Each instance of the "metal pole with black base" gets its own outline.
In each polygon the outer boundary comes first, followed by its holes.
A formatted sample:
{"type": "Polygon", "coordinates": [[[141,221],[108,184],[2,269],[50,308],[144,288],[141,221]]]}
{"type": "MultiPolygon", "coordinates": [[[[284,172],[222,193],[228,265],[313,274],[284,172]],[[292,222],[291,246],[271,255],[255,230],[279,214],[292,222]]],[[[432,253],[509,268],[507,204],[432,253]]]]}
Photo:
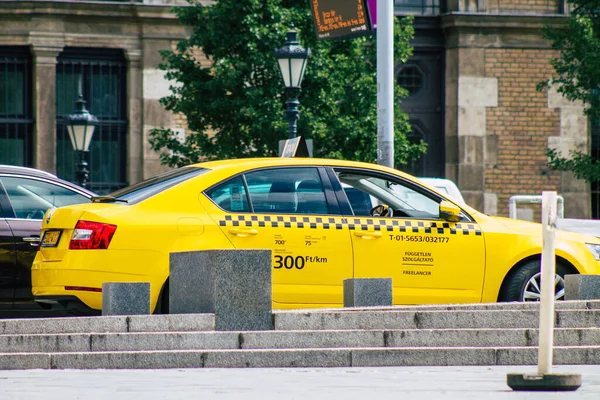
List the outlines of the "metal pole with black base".
{"type": "Polygon", "coordinates": [[[294,88],[286,89],[288,93],[289,99],[286,103],[286,109],[283,114],[288,121],[289,127],[289,138],[292,139],[297,136],[297,122],[300,117],[300,111],[298,107],[300,103],[299,104],[298,95],[299,89],[294,88]]]}
{"type": "Polygon", "coordinates": [[[507,383],[510,388],[516,391],[573,391],[578,389],[582,382],[580,374],[561,374],[551,373],[552,365],[552,355],[554,320],[555,273],[555,233],[554,228],[557,215],[557,192],[542,192],[542,219],[543,243],[541,261],[541,288],[538,369],[537,374],[507,373],[507,383]]]}
{"type": "Polygon", "coordinates": [[[89,173],[88,164],[86,160],[86,153],[88,152],[81,150],[83,151],[78,151],[80,159],[77,165],[76,177],[79,185],[87,189],[87,182],[89,178],[89,173]]]}
{"type": "Polygon", "coordinates": [[[95,128],[98,123],[98,119],[89,113],[85,107],[86,101],[83,99],[82,78],[79,79],[79,94],[77,102],[75,112],[66,118],[67,124],[67,130],[74,150],[79,156],[79,161],[76,166],[77,168],[75,172],[78,183],[83,187],[87,187],[87,183],[89,176],[88,164],[86,158],[94,132],[95,128]]]}

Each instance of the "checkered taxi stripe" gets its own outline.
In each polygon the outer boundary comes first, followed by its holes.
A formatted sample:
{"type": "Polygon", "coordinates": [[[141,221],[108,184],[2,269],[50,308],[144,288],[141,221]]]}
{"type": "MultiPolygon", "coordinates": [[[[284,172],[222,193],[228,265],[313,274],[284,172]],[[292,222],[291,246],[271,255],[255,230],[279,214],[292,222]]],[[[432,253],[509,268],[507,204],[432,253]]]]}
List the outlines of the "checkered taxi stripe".
{"type": "Polygon", "coordinates": [[[468,223],[457,223],[407,220],[403,219],[382,219],[372,218],[296,216],[284,215],[277,216],[262,215],[225,215],[223,219],[219,221],[220,226],[247,227],[297,228],[308,229],[320,229],[368,231],[375,231],[428,234],[472,235],[481,236],[482,232],[476,224],[468,223]]]}

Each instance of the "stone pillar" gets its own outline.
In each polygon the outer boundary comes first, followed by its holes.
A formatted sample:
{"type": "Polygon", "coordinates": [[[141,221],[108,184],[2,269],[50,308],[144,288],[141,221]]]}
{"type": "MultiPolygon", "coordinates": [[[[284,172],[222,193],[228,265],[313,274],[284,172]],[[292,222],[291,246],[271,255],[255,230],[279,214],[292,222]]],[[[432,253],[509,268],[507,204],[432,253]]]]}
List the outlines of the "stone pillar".
{"type": "MultiPolygon", "coordinates": [[[[487,147],[486,107],[497,107],[498,101],[498,94],[497,79],[474,76],[463,75],[458,77],[458,113],[457,122],[458,144],[458,185],[465,197],[467,203],[487,213],[495,214],[495,210],[486,210],[485,194],[485,178],[487,147]]],[[[461,52],[480,53],[483,59],[483,49],[461,49],[461,52]]],[[[483,61],[480,66],[484,66],[483,61]]],[[[469,62],[468,58],[464,61],[469,62]]]]}
{"type": "Polygon", "coordinates": [[[155,128],[172,128],[181,138],[185,138],[185,129],[178,130],[178,125],[175,116],[171,111],[167,111],[164,106],[160,103],[160,99],[172,94],[170,87],[179,83],[165,79],[166,71],[161,70],[159,66],[163,61],[160,55],[160,50],[171,50],[174,43],[172,40],[145,38],[142,43],[143,49],[142,66],[143,64],[142,79],[143,121],[143,178],[151,177],[170,169],[161,164],[160,153],[151,149],[148,141],[151,130],[155,128]]]}
{"type": "Polygon", "coordinates": [[[113,315],[145,315],[150,314],[150,282],[104,282],[102,285],[102,316],[113,315]]]}
{"type": "Polygon", "coordinates": [[[360,307],[383,306],[392,306],[392,278],[358,278],[356,279],[344,279],[343,283],[344,293],[344,307],[360,307]]]}
{"type": "Polygon", "coordinates": [[[565,300],[596,300],[600,299],[600,276],[596,275],[587,275],[572,274],[568,275],[565,275],[565,300]]]}
{"type": "MultiPolygon", "coordinates": [[[[548,137],[548,147],[556,150],[564,157],[570,158],[570,151],[578,151],[589,154],[590,143],[589,145],[590,129],[587,117],[584,113],[584,105],[580,102],[572,102],[564,98],[557,90],[557,86],[548,89],[548,108],[557,108],[560,113],[560,135],[548,137]]],[[[564,198],[565,216],[569,218],[591,218],[591,186],[583,180],[576,179],[572,172],[561,172],[560,188],[559,192],[564,198]]]]}
{"type": "Polygon", "coordinates": [[[457,103],[458,93],[458,72],[459,48],[453,48],[446,51],[446,63],[445,80],[446,84],[445,97],[445,163],[445,177],[458,184],[458,145],[457,122],[458,108],[457,103]]]}
{"type": "Polygon", "coordinates": [[[271,250],[236,250],[213,250],[170,253],[169,301],[169,310],[171,314],[184,313],[215,313],[215,330],[221,331],[254,330],[273,330],[272,309],[272,263],[271,250]]]}
{"type": "Polygon", "coordinates": [[[125,55],[128,61],[127,90],[129,127],[127,140],[128,146],[127,173],[127,179],[129,184],[133,184],[144,180],[144,164],[143,160],[144,152],[142,99],[143,95],[143,83],[141,63],[142,52],[138,49],[125,49],[125,55]]]}
{"type": "Polygon", "coordinates": [[[497,138],[487,134],[486,107],[497,107],[498,101],[497,78],[485,78],[484,48],[464,48],[460,47],[447,50],[446,85],[446,177],[455,181],[468,204],[491,215],[497,215],[496,194],[486,193],[485,180],[486,165],[495,163],[497,158],[497,138]]]}
{"type": "Polygon", "coordinates": [[[48,40],[35,40],[31,47],[33,58],[33,105],[35,122],[34,127],[34,148],[33,163],[34,167],[56,174],[56,70],[57,58],[64,46],[57,44],[50,44],[48,40]]]}

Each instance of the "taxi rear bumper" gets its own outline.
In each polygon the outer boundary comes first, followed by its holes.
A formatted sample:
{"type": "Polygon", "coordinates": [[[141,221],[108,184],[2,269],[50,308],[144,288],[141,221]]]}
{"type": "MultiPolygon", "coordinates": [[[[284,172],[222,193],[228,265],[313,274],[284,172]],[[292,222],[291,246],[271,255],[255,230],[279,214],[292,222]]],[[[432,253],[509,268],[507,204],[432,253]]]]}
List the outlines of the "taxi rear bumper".
{"type": "Polygon", "coordinates": [[[102,308],[102,285],[106,282],[150,282],[150,302],[152,310],[157,302],[163,285],[168,277],[155,274],[145,274],[109,271],[102,271],[90,269],[77,269],[69,268],[60,262],[34,262],[32,269],[32,293],[35,301],[41,304],[50,304],[52,309],[66,309],[70,308],[95,310],[98,314],[102,308]],[[75,300],[83,305],[71,304],[75,300]]]}
{"type": "Polygon", "coordinates": [[[49,309],[53,311],[63,312],[69,314],[77,316],[97,316],[101,314],[101,310],[94,309],[88,306],[75,296],[34,296],[34,300],[38,303],[45,309],[49,309]]]}

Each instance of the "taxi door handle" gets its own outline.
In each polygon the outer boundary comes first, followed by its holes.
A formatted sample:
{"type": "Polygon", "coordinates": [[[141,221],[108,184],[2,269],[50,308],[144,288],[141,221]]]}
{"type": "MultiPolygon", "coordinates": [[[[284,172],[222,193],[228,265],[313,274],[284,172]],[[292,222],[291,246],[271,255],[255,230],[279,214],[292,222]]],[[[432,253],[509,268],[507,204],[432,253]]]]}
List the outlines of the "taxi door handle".
{"type": "Polygon", "coordinates": [[[25,237],[22,239],[26,242],[30,243],[31,246],[36,247],[38,246],[40,239],[40,237],[38,236],[32,236],[30,237],[25,237]]]}
{"type": "Polygon", "coordinates": [[[245,237],[252,236],[258,234],[258,230],[251,228],[246,229],[242,228],[233,228],[228,231],[232,234],[241,237],[245,237]]]}
{"type": "Polygon", "coordinates": [[[368,240],[377,239],[382,237],[382,233],[380,232],[374,231],[376,232],[356,232],[355,230],[354,234],[355,236],[363,238],[368,240]]]}

